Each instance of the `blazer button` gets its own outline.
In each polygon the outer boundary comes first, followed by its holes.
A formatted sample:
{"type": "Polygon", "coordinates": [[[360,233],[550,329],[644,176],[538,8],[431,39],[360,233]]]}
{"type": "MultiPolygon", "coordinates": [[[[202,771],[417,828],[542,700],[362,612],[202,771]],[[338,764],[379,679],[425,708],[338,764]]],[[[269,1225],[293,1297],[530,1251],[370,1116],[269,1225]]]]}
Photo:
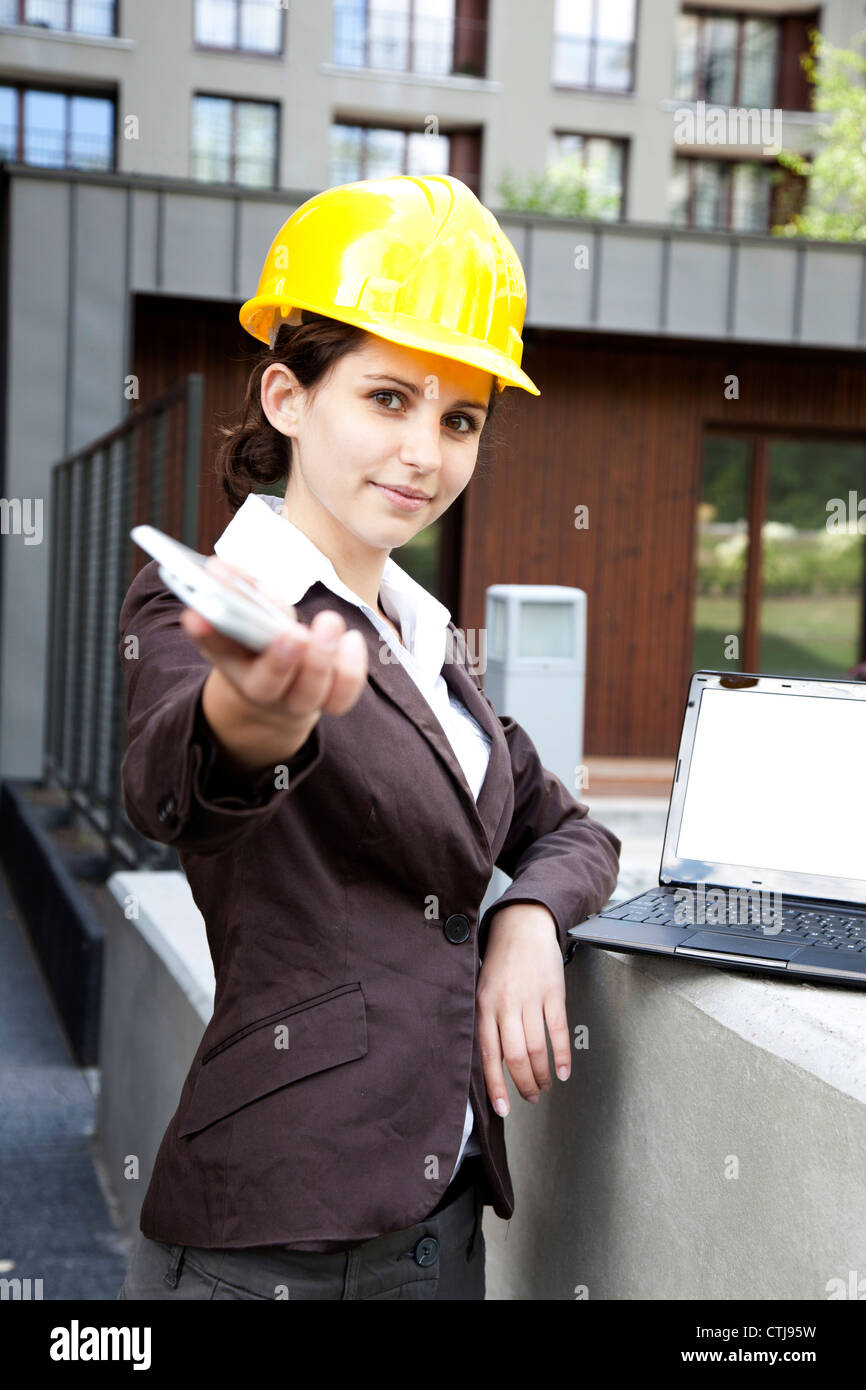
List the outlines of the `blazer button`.
{"type": "Polygon", "coordinates": [[[157,808],[158,819],[162,822],[166,822],[174,817],[176,803],[172,796],[167,796],[161,800],[157,808]]]}
{"type": "Polygon", "coordinates": [[[413,1253],[415,1260],[419,1266],[429,1266],[435,1263],[438,1258],[439,1250],[439,1241],[433,1237],[424,1237],[417,1243],[413,1253]]]}
{"type": "Polygon", "coordinates": [[[452,914],[446,919],[443,929],[448,940],[455,944],[459,944],[467,940],[471,931],[469,919],[464,914],[452,914]]]}

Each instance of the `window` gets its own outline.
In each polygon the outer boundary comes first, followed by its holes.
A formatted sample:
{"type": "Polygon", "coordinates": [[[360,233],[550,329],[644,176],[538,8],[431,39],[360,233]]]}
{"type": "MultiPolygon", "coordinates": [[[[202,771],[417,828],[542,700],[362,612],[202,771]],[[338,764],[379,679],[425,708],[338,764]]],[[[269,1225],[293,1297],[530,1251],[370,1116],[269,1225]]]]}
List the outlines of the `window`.
{"type": "Polygon", "coordinates": [[[94,36],[113,36],[116,32],[116,12],[115,0],[0,0],[0,24],[24,25],[94,36]]]}
{"type": "Polygon", "coordinates": [[[866,590],[866,543],[848,499],[866,497],[866,443],[858,439],[788,437],[781,433],[708,431],[704,440],[701,499],[698,509],[695,541],[697,554],[692,669],[724,669],[802,676],[841,677],[866,656],[863,643],[866,590]],[[828,526],[831,500],[838,499],[847,510],[847,526],[828,526]],[[725,656],[731,634],[739,638],[738,658],[725,656]]]}
{"type": "Polygon", "coordinates": [[[776,220],[772,176],[779,171],[775,163],[715,159],[709,160],[686,157],[676,159],[670,192],[670,220],[675,225],[766,233],[776,220]]]}
{"type": "Polygon", "coordinates": [[[419,176],[447,174],[450,168],[451,143],[448,135],[429,136],[422,132],[335,123],[331,128],[329,187],[364,179],[382,178],[402,174],[419,176]]]}
{"type": "Polygon", "coordinates": [[[677,33],[675,97],[690,101],[704,100],[710,104],[754,108],[773,107],[779,104],[776,100],[781,54],[779,19],[739,15],[701,14],[683,11],[678,18],[677,33]]]}
{"type": "Polygon", "coordinates": [[[446,76],[456,73],[484,76],[486,62],[487,17],[455,17],[455,0],[336,0],[334,7],[334,64],[348,67],[364,67],[434,76],[446,76]]]}
{"type": "Polygon", "coordinates": [[[590,89],[624,92],[633,90],[636,0],[556,0],[553,57],[553,81],[558,84],[590,89]]]}
{"type": "Polygon", "coordinates": [[[200,94],[194,97],[192,131],[192,177],[204,181],[227,183],[253,187],[272,188],[277,187],[277,160],[278,106],[274,104],[200,94]]]}
{"type": "Polygon", "coordinates": [[[624,212],[624,179],[627,142],[622,139],[557,131],[550,138],[548,176],[552,179],[567,177],[567,162],[571,156],[577,159],[586,174],[588,193],[597,206],[588,210],[606,220],[620,220],[624,212]]]}
{"type": "Polygon", "coordinates": [[[194,25],[194,39],[197,46],[218,48],[256,53],[281,53],[283,49],[283,8],[274,0],[195,0],[194,25]]]}
{"type": "Polygon", "coordinates": [[[67,167],[85,169],[112,169],[114,165],[115,107],[111,98],[44,89],[22,88],[4,84],[0,89],[0,157],[45,167],[67,167]]]}

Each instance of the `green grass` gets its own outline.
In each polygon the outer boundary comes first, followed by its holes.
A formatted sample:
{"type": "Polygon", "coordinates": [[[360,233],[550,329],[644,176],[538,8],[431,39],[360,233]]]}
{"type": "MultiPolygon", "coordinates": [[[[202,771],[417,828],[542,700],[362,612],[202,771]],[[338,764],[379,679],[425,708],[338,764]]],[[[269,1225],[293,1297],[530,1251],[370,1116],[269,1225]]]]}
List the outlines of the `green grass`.
{"type": "MultiPolygon", "coordinates": [[[[761,640],[759,670],[764,673],[827,677],[840,677],[859,660],[858,641],[861,604],[856,595],[829,595],[764,599],[761,608],[761,640]]],[[[725,638],[730,633],[740,634],[741,602],[733,598],[701,597],[696,601],[693,669],[741,669],[741,662],[725,660],[725,638]]]]}

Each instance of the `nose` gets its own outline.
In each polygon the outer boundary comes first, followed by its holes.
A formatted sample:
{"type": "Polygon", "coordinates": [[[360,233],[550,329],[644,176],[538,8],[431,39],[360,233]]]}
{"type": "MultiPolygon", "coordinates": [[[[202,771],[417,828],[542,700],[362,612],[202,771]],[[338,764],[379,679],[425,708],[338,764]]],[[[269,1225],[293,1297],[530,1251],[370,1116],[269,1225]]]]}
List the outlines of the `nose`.
{"type": "Polygon", "coordinates": [[[424,470],[437,470],[441,465],[441,428],[438,410],[425,410],[417,407],[410,415],[406,423],[400,451],[400,458],[402,462],[424,470]]]}

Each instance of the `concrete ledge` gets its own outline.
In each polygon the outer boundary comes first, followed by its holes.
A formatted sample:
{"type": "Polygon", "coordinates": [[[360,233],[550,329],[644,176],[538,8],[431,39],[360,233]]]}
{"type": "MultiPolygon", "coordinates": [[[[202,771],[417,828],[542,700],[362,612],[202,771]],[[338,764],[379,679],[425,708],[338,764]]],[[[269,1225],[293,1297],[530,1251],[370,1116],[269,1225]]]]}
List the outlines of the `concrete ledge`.
{"type": "Polygon", "coordinates": [[[117,930],[111,932],[105,948],[100,1035],[101,1086],[97,1127],[104,1171],[126,1232],[133,1235],[138,1228],[140,1210],[159,1144],[178,1103],[184,1080],[213,1009],[214,979],[203,920],[183,872],[120,872],[110,876],[107,886],[125,914],[117,930]]]}
{"type": "Polygon", "coordinates": [[[205,922],[193,898],[186,876],[181,872],[150,871],[146,872],[117,872],[108,881],[108,888],[126,914],[137,910],[138,916],[135,925],[169,972],[206,1025],[212,1015],[215,985],[213,968],[207,942],[205,922]]]}

